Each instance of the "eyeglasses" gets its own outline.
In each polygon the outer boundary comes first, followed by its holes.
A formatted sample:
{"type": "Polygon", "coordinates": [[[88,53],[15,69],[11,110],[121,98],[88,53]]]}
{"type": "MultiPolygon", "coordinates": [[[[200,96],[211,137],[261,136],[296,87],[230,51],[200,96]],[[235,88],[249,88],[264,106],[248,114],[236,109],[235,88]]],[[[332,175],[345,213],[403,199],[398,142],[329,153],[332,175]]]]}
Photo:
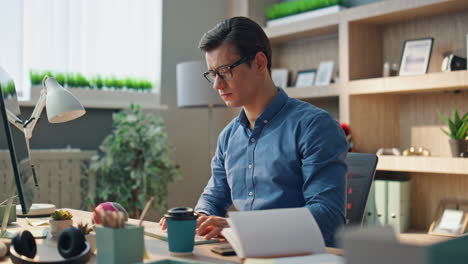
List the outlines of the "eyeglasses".
{"type": "Polygon", "coordinates": [[[242,63],[251,61],[255,56],[254,55],[250,55],[242,58],[233,64],[229,66],[221,66],[214,70],[210,70],[204,73],[203,74],[203,75],[209,83],[214,83],[217,74],[221,79],[226,80],[231,80],[233,77],[232,69],[242,64],[242,63]]]}

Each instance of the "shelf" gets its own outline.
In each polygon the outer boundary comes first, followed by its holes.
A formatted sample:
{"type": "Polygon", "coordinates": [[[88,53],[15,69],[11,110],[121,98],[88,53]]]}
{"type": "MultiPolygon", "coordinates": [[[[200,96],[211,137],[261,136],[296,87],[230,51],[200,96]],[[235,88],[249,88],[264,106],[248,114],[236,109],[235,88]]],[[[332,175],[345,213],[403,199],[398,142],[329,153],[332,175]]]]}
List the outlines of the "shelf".
{"type": "Polygon", "coordinates": [[[268,27],[264,28],[264,30],[269,39],[272,44],[275,44],[289,41],[304,38],[338,33],[339,13],[335,13],[333,14],[325,15],[287,24],[278,26],[268,27]]]}
{"type": "Polygon", "coordinates": [[[464,70],[460,71],[432,73],[422,75],[390,77],[369,79],[352,81],[345,85],[351,95],[366,94],[395,93],[436,92],[434,91],[450,91],[464,89],[468,89],[468,71],[464,70]]]}
{"type": "MultiPolygon", "coordinates": [[[[68,90],[75,96],[76,96],[85,108],[102,109],[119,109],[128,108],[131,103],[140,104],[142,109],[150,109],[154,110],[159,109],[167,109],[167,106],[161,105],[159,103],[159,94],[154,93],[127,91],[96,90],[84,89],[72,88],[68,90]]],[[[39,97],[41,88],[40,86],[33,86],[31,89],[31,100],[19,102],[21,106],[29,106],[34,107],[39,97]]]]}
{"type": "Polygon", "coordinates": [[[338,97],[340,93],[340,88],[338,84],[330,84],[332,85],[324,86],[299,87],[289,87],[283,90],[288,94],[289,98],[290,97],[298,99],[312,99],[319,98],[334,97],[338,97]]]}
{"type": "Polygon", "coordinates": [[[426,173],[458,174],[468,175],[468,158],[435,157],[419,157],[411,156],[413,157],[403,156],[378,156],[379,160],[377,166],[377,170],[390,171],[415,172],[426,173]]]}
{"type": "Polygon", "coordinates": [[[415,231],[409,230],[408,232],[404,233],[398,234],[398,237],[401,243],[405,244],[421,246],[426,246],[446,241],[452,239],[451,237],[432,235],[426,233],[428,232],[422,231],[415,231]]]}
{"type": "Polygon", "coordinates": [[[394,0],[390,1],[383,1],[372,4],[364,5],[360,7],[344,10],[341,17],[345,20],[351,22],[355,22],[369,24],[390,24],[408,21],[409,18],[414,19],[425,17],[433,16],[455,12],[459,12],[468,9],[468,1],[464,0],[425,0],[423,1],[394,0]]]}

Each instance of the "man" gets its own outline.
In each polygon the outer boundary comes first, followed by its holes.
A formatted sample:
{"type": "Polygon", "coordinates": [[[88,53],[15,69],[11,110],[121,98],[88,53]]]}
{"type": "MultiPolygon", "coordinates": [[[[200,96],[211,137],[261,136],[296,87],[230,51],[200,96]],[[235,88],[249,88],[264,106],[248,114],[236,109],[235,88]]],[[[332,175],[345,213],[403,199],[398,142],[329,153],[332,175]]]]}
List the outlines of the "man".
{"type": "MultiPolygon", "coordinates": [[[[334,246],[333,236],[337,228],[344,224],[346,172],[347,168],[344,162],[348,148],[344,134],[338,123],[326,112],[308,103],[288,97],[282,89],[275,86],[271,78],[271,48],[267,36],[259,25],[246,17],[235,17],[221,22],[203,36],[198,47],[204,51],[208,70],[204,75],[213,86],[228,107],[242,107],[240,114],[228,124],[218,137],[217,149],[211,163],[212,175],[194,210],[199,213],[197,232],[209,239],[218,235],[227,224],[225,217],[229,206],[233,205],[239,210],[255,210],[279,208],[306,207],[311,211],[321,229],[327,246],[334,246]]],[[[164,218],[160,223],[165,227],[164,218]]],[[[289,228],[286,222],[284,228],[289,228]]]]}

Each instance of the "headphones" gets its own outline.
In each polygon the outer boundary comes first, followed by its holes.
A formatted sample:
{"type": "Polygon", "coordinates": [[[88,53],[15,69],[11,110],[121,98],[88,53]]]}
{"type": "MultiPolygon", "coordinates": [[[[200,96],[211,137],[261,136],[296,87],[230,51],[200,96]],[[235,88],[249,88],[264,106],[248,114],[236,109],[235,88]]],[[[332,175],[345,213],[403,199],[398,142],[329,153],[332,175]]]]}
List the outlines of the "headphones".
{"type": "Polygon", "coordinates": [[[85,263],[90,259],[91,253],[90,245],[89,245],[81,231],[74,227],[71,227],[64,230],[60,235],[58,241],[58,249],[59,253],[65,260],[52,261],[48,260],[43,262],[34,260],[34,258],[37,252],[37,246],[34,238],[30,231],[25,230],[20,232],[12,239],[10,251],[11,253],[11,259],[15,264],[33,263],[60,263],[64,264],[79,263],[85,263]]]}

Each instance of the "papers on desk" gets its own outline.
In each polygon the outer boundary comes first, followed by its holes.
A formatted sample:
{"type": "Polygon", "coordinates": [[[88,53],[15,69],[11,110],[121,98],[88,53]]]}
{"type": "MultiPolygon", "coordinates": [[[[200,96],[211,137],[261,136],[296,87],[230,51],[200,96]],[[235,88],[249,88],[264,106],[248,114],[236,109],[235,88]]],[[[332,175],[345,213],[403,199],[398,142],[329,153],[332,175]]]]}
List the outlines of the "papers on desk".
{"type": "Polygon", "coordinates": [[[302,255],[314,253],[325,253],[325,248],[324,241],[320,230],[313,216],[307,208],[292,208],[288,209],[281,209],[250,211],[236,212],[230,212],[227,220],[231,228],[226,228],[221,232],[229,242],[240,258],[302,255]]]}
{"type": "Polygon", "coordinates": [[[330,254],[315,254],[313,255],[293,257],[279,258],[269,259],[249,258],[245,260],[244,264],[305,264],[303,263],[312,264],[344,264],[346,260],[342,257],[330,254]]]}

